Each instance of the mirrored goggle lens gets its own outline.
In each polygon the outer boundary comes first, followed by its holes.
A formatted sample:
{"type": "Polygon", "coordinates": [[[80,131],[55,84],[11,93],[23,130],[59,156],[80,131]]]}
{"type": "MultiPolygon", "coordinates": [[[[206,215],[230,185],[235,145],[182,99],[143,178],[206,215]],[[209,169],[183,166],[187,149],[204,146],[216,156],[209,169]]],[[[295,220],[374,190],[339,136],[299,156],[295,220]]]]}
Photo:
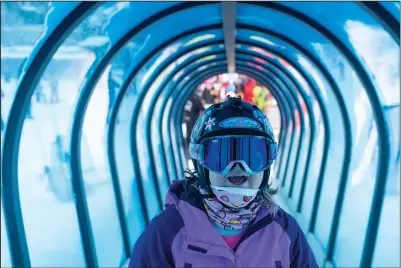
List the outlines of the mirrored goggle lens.
{"type": "Polygon", "coordinates": [[[218,137],[208,140],[203,143],[203,165],[213,171],[222,172],[226,169],[228,165],[234,161],[240,161],[248,166],[251,171],[254,172],[262,171],[271,165],[276,156],[276,143],[272,143],[268,140],[260,137],[218,137]]]}

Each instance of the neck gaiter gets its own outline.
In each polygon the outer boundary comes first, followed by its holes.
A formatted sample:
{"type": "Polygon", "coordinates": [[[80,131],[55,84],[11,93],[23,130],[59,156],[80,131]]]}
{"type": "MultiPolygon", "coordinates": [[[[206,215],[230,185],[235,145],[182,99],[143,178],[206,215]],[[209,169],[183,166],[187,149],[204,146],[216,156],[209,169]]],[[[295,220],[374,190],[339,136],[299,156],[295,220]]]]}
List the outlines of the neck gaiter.
{"type": "MultiPolygon", "coordinates": [[[[261,204],[261,198],[258,194],[258,189],[247,189],[235,187],[223,187],[210,185],[215,197],[211,198],[204,198],[203,202],[210,220],[219,227],[225,230],[241,230],[248,226],[256,216],[261,204]]],[[[206,189],[200,189],[201,194],[210,194],[210,192],[206,189]]]]}

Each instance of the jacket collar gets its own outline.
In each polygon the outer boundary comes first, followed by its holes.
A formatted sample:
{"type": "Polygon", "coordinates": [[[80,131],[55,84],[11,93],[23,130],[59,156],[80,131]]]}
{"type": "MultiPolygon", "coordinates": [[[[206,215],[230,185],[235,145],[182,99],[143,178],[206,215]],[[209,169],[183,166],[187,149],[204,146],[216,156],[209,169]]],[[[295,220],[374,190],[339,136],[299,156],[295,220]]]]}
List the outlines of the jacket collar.
{"type": "Polygon", "coordinates": [[[206,213],[200,208],[196,206],[196,200],[187,200],[189,199],[186,195],[183,185],[183,180],[175,180],[170,186],[165,201],[165,205],[175,205],[181,216],[184,222],[185,227],[186,231],[186,239],[207,243],[215,245],[225,245],[225,242],[222,237],[214,227],[210,221],[206,213]],[[183,194],[178,194],[180,192],[183,194]]]}
{"type": "MultiPolygon", "coordinates": [[[[223,238],[210,221],[204,210],[203,204],[189,197],[184,188],[184,180],[176,180],[169,186],[169,190],[166,196],[165,205],[174,205],[179,212],[185,224],[187,239],[218,245],[226,244],[223,238]]],[[[253,223],[255,223],[272,213],[274,213],[275,207],[273,206],[262,206],[259,211],[253,223]]]]}

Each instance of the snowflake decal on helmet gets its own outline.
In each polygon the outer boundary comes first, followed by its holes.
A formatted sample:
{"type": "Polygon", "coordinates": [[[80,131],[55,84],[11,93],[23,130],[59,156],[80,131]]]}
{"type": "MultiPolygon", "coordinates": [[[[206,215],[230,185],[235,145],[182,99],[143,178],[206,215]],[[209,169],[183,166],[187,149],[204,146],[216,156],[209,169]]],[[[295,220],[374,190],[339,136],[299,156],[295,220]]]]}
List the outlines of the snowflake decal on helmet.
{"type": "Polygon", "coordinates": [[[210,131],[213,125],[214,127],[215,123],[215,118],[209,118],[205,125],[205,130],[209,130],[210,131]]]}
{"type": "Polygon", "coordinates": [[[210,116],[211,112],[210,110],[206,110],[197,120],[194,127],[192,132],[191,135],[191,141],[194,142],[198,139],[201,134],[203,129],[202,127],[204,124],[207,118],[210,116]]]}

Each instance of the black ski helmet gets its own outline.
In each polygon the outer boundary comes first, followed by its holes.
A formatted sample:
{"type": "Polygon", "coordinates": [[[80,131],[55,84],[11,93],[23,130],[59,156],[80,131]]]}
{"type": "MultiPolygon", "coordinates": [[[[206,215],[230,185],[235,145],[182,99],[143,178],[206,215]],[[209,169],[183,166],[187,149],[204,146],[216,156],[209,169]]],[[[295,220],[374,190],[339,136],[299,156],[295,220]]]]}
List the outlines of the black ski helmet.
{"type": "MultiPolygon", "coordinates": [[[[229,95],[227,100],[210,106],[204,112],[197,120],[193,128],[191,135],[191,139],[189,149],[192,161],[199,178],[199,186],[206,188],[210,188],[210,184],[208,170],[201,166],[197,158],[197,149],[203,140],[210,137],[230,135],[249,135],[266,137],[270,139],[272,143],[276,143],[272,127],[266,115],[255,105],[253,105],[242,100],[241,97],[230,97],[229,95]],[[237,120],[238,116],[242,118],[242,120],[237,120]]],[[[261,190],[265,187],[268,181],[270,173],[270,167],[264,171],[264,177],[260,187],[261,190]]]]}

